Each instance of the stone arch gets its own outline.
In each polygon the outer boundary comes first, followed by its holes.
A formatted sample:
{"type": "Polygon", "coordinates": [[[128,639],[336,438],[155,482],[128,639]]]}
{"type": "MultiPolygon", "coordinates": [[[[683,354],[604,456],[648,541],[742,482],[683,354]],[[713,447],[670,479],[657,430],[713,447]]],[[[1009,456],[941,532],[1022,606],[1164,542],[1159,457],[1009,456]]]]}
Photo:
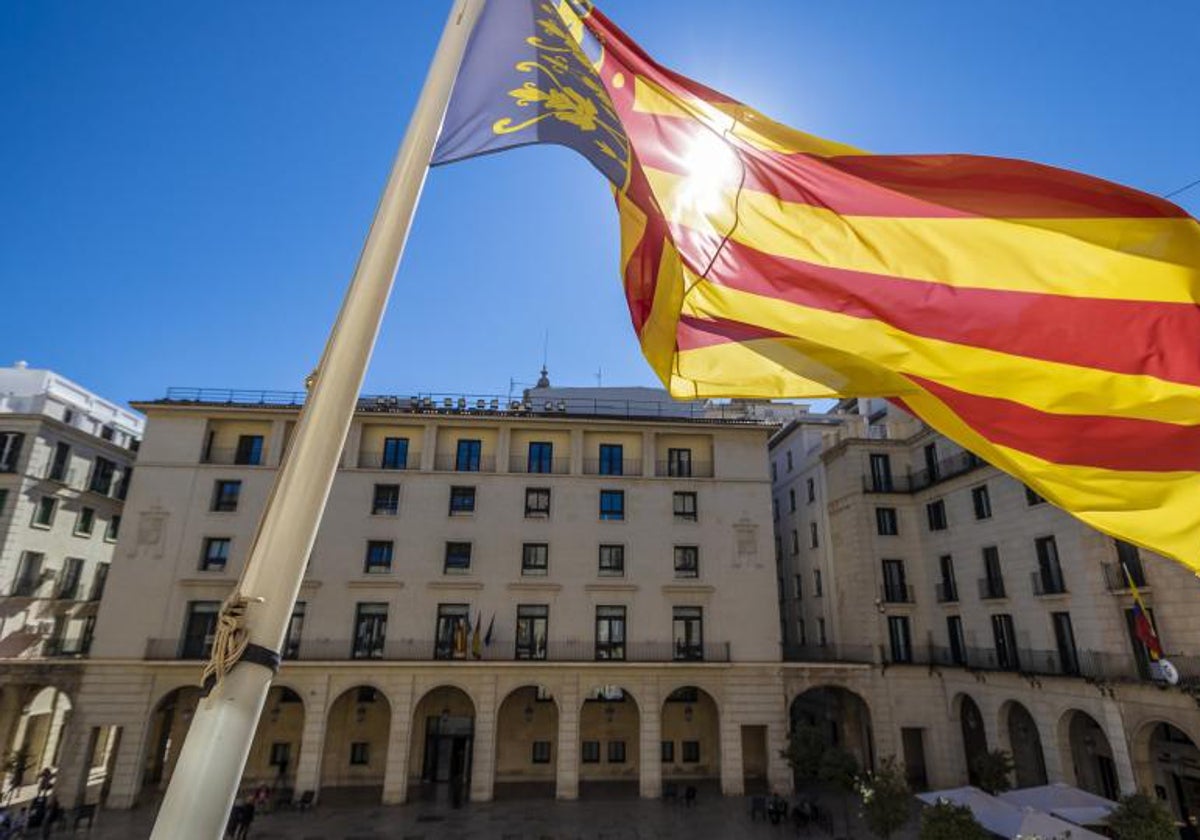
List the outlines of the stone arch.
{"type": "Polygon", "coordinates": [[[1027,707],[1015,700],[1008,700],[1002,706],[1000,712],[1000,722],[1002,729],[1007,735],[1014,766],[1015,786],[1021,788],[1047,784],[1048,780],[1044,753],[1037,724],[1027,707]]]}
{"type": "Polygon", "coordinates": [[[456,804],[464,803],[469,796],[474,752],[475,718],[477,706],[467,689],[455,684],[443,683],[427,689],[415,705],[412,715],[408,773],[409,798],[456,804]]]}
{"type": "Polygon", "coordinates": [[[958,719],[964,760],[969,784],[978,786],[979,780],[976,764],[988,751],[987,737],[982,713],[976,701],[965,693],[960,693],[953,699],[954,717],[958,719]]]}
{"type": "Polygon", "coordinates": [[[57,682],[6,685],[0,698],[0,707],[3,711],[2,756],[14,759],[14,765],[4,772],[0,783],[8,804],[13,805],[33,798],[37,795],[40,775],[46,768],[55,777],[60,762],[65,730],[75,706],[68,692],[57,682]]]}
{"type": "Polygon", "coordinates": [[[296,769],[298,765],[306,711],[300,692],[288,685],[274,684],[270,689],[256,729],[241,781],[243,790],[254,789],[264,785],[270,788],[276,800],[290,802],[294,791],[296,769]]]}
{"type": "Polygon", "coordinates": [[[149,719],[143,763],[143,792],[152,792],[156,795],[165,791],[172,774],[197,707],[202,698],[202,689],[194,684],[183,684],[167,690],[156,703],[149,719]]]}
{"type": "Polygon", "coordinates": [[[353,803],[378,803],[381,799],[389,746],[392,709],[385,693],[374,685],[364,683],[347,688],[330,704],[326,719],[324,748],[321,756],[320,785],[322,799],[353,803]]]}
{"type": "Polygon", "coordinates": [[[579,715],[579,787],[581,797],[638,795],[641,769],[640,733],[641,711],[637,699],[621,685],[598,685],[583,693],[579,715]]]}
{"type": "Polygon", "coordinates": [[[556,790],[559,714],[557,701],[544,685],[527,683],[508,692],[499,703],[496,716],[495,783],[495,799],[526,798],[554,798],[556,790]]]}
{"type": "Polygon", "coordinates": [[[1060,753],[1063,759],[1064,774],[1075,786],[1101,796],[1115,800],[1120,797],[1120,788],[1113,750],[1107,735],[1101,725],[1089,714],[1078,709],[1068,709],[1061,717],[1058,724],[1058,738],[1060,753]]]}
{"type": "Polygon", "coordinates": [[[1197,741],[1188,731],[1174,723],[1160,718],[1146,721],[1133,734],[1131,741],[1131,753],[1136,779],[1140,788],[1157,799],[1165,801],[1179,822],[1187,824],[1190,818],[1200,818],[1200,751],[1197,747],[1197,741]]]}
{"type": "Polygon", "coordinates": [[[661,713],[662,777],[664,784],[706,781],[719,782],[721,775],[720,708],[712,693],[692,683],[674,689],[665,696],[661,713]]]}
{"type": "Polygon", "coordinates": [[[789,707],[789,722],[792,732],[801,726],[813,726],[818,729],[828,744],[841,747],[854,756],[861,769],[874,769],[875,759],[874,739],[870,706],[861,695],[843,686],[835,685],[823,685],[809,688],[794,697],[789,707]]]}

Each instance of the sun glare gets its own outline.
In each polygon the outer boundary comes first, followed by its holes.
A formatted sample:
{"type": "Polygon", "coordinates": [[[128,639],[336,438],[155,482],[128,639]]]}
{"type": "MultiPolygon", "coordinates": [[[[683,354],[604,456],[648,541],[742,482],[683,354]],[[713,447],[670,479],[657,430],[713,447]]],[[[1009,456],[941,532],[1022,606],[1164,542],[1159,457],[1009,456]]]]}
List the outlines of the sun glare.
{"type": "Polygon", "coordinates": [[[711,131],[701,131],[694,138],[681,157],[682,167],[686,175],[680,186],[676,200],[680,209],[707,214],[719,211],[730,202],[741,176],[741,163],[729,143],[718,134],[711,131]]]}

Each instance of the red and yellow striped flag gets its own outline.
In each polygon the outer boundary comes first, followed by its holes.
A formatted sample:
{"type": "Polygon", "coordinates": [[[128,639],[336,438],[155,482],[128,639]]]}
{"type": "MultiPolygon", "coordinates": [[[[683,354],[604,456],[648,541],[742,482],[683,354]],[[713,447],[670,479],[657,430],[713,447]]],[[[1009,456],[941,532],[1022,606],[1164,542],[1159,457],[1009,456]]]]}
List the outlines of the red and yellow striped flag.
{"type": "Polygon", "coordinates": [[[578,148],[613,182],[621,223],[621,268],[630,314],[649,362],[675,397],[890,397],[939,431],[1100,530],[1200,568],[1200,224],[1168,201],[1088,176],[1023,161],[967,155],[874,155],[797,131],[657,64],[599,11],[577,0],[489,3],[460,73],[435,162],[446,162],[513,145],[550,141],[578,148]],[[527,27],[509,64],[496,45],[512,35],[505,28],[527,27]]]}

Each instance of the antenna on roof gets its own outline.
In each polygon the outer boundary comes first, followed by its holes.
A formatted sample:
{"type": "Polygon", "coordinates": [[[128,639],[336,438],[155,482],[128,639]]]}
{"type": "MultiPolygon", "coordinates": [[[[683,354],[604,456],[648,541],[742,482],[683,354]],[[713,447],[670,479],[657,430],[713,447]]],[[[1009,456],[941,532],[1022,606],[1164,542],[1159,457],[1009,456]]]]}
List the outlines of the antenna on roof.
{"type": "Polygon", "coordinates": [[[543,363],[541,368],[540,375],[535,387],[538,388],[550,388],[550,382],[548,376],[547,362],[548,350],[548,329],[544,332],[543,353],[543,363]]]}
{"type": "Polygon", "coordinates": [[[595,375],[597,383],[598,388],[602,387],[602,367],[598,367],[597,371],[595,375]]]}

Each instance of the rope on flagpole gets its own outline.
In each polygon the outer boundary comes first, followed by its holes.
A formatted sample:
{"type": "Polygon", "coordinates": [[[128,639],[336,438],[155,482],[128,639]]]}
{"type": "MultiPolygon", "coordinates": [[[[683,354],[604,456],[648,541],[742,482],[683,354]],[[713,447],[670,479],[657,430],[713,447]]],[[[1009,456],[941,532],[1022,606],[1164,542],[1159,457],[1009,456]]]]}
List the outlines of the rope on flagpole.
{"type": "Polygon", "coordinates": [[[208,690],[220,685],[225,676],[244,655],[249,644],[249,635],[245,625],[245,613],[250,602],[262,603],[265,599],[261,597],[249,598],[236,590],[223,603],[218,616],[211,656],[202,673],[201,686],[208,690]]]}

